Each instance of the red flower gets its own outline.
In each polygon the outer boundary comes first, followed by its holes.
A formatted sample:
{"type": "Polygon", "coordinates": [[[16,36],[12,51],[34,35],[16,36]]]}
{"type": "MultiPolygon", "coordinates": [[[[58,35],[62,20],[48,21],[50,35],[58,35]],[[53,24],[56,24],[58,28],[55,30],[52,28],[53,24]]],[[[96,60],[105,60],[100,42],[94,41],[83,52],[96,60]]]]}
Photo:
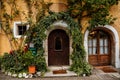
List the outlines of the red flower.
{"type": "Polygon", "coordinates": [[[13,49],[12,51],[11,49],[9,53],[12,55],[14,53],[13,49]]]}
{"type": "Polygon", "coordinates": [[[28,50],[28,46],[24,46],[24,52],[27,52],[28,50]]]}

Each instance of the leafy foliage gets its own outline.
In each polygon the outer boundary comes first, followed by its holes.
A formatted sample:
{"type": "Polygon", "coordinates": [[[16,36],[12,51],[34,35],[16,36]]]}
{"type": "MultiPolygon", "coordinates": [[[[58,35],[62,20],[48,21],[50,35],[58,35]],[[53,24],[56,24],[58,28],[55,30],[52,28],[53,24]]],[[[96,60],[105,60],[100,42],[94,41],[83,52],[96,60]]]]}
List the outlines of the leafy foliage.
{"type": "Polygon", "coordinates": [[[6,71],[14,73],[27,72],[28,72],[28,66],[35,65],[37,69],[37,71],[46,72],[47,70],[47,69],[44,57],[38,54],[34,56],[31,51],[27,51],[25,54],[23,51],[18,50],[16,51],[15,51],[11,53],[5,53],[3,57],[2,55],[1,61],[2,59],[1,64],[2,69],[6,69],[4,70],[6,71]]]}
{"type": "MultiPolygon", "coordinates": [[[[91,66],[86,62],[85,57],[86,52],[85,51],[83,44],[83,40],[81,31],[83,26],[82,27],[82,22],[83,18],[89,18],[89,24],[88,28],[91,29],[99,25],[111,24],[116,19],[111,16],[108,9],[110,9],[112,5],[117,4],[119,0],[67,0],[68,4],[68,11],[66,12],[55,13],[50,11],[48,7],[52,4],[50,3],[47,4],[43,1],[45,0],[25,0],[25,1],[27,4],[29,11],[29,15],[27,16],[28,22],[30,25],[31,26],[27,33],[27,37],[28,36],[26,41],[27,43],[32,42],[34,43],[38,53],[36,57],[36,59],[40,59],[36,62],[37,69],[40,71],[47,71],[47,69],[44,56],[43,41],[46,37],[45,31],[50,27],[53,22],[61,20],[65,21],[68,25],[68,32],[72,37],[73,41],[72,45],[73,49],[73,54],[71,55],[72,63],[70,70],[74,71],[75,72],[79,75],[84,74],[84,73],[89,75],[91,72],[91,66]],[[37,13],[35,16],[36,21],[33,21],[33,17],[34,17],[32,9],[33,7],[36,9],[37,13]],[[74,19],[78,21],[76,23],[74,20],[74,19]]],[[[15,39],[11,30],[10,23],[14,18],[19,16],[20,15],[20,11],[17,9],[15,0],[11,0],[7,1],[9,5],[12,5],[11,9],[13,13],[9,14],[7,13],[5,8],[4,1],[2,1],[2,5],[3,17],[5,20],[5,24],[3,25],[2,23],[2,29],[6,34],[12,47],[13,47],[12,41],[13,43],[14,41],[16,46],[18,45],[16,39],[15,39]]],[[[17,51],[14,55],[5,54],[3,58],[3,64],[6,70],[9,70],[17,72],[21,71],[21,70],[26,68],[26,65],[24,65],[25,60],[24,59],[21,53],[22,52],[17,51]],[[17,68],[18,66],[18,70],[17,68]]]]}
{"type": "Polygon", "coordinates": [[[24,59],[23,61],[22,56],[20,52],[18,51],[19,52],[15,51],[11,54],[7,53],[6,52],[2,58],[2,65],[1,66],[3,70],[4,68],[6,72],[7,71],[15,73],[23,72],[27,72],[27,67],[24,63],[24,59]]]}
{"type": "MultiPolygon", "coordinates": [[[[85,70],[86,71],[86,74],[90,74],[91,68],[90,67],[89,68],[88,67],[85,67],[85,66],[88,66],[89,64],[87,64],[86,60],[84,59],[85,58],[85,53],[86,53],[83,46],[83,41],[82,41],[82,33],[80,32],[80,29],[79,29],[79,24],[73,20],[68,13],[65,12],[60,12],[60,13],[54,13],[48,16],[46,16],[37,23],[36,26],[35,25],[33,29],[29,29],[32,30],[32,34],[30,33],[29,32],[31,32],[31,31],[28,31],[28,34],[29,36],[27,36],[27,43],[32,42],[35,44],[35,46],[38,49],[38,51],[43,51],[43,42],[42,41],[45,39],[46,39],[46,34],[45,34],[45,31],[50,28],[49,28],[56,21],[62,20],[65,21],[68,24],[68,28],[69,30],[68,31],[72,37],[73,41],[72,47],[73,47],[73,54],[71,55],[71,58],[73,62],[73,64],[71,66],[70,70],[75,71],[78,75],[83,74],[85,70]],[[30,36],[29,34],[31,34],[30,36]],[[34,35],[34,34],[36,34],[34,35]],[[38,34],[40,34],[38,35],[38,34]],[[84,66],[84,65],[86,65],[84,66]],[[82,70],[80,71],[80,70],[82,70]]],[[[41,54],[43,56],[43,54],[41,54]]],[[[43,53],[43,52],[42,52],[43,53]]]]}
{"type": "Polygon", "coordinates": [[[113,23],[113,22],[115,19],[114,17],[113,19],[109,12],[109,8],[110,9],[112,5],[118,4],[118,1],[120,0],[68,0],[68,2],[69,10],[68,10],[70,14],[73,18],[77,18],[78,21],[81,26],[82,26],[81,23],[82,19],[86,17],[86,18],[90,18],[89,23],[90,25],[88,27],[89,29],[93,29],[95,27],[99,25],[104,25],[108,24],[113,23]]]}

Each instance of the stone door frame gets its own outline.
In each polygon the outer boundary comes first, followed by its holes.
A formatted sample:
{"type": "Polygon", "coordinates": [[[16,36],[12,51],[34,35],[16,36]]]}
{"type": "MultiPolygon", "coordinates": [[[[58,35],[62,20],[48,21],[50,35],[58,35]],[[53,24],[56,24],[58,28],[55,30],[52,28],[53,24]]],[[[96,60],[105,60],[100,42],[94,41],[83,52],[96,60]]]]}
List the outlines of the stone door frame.
{"type": "Polygon", "coordinates": [[[70,65],[68,66],[48,66],[48,37],[51,32],[56,29],[59,29],[64,30],[68,35],[70,43],[69,41],[69,51],[70,53],[68,54],[72,54],[73,49],[72,48],[72,38],[69,34],[70,33],[67,33],[68,29],[68,27],[67,23],[61,20],[62,21],[57,21],[55,22],[51,25],[50,25],[49,29],[45,31],[45,33],[47,36],[46,40],[43,41],[43,47],[45,51],[44,55],[45,55],[46,62],[48,67],[48,69],[53,70],[61,68],[60,69],[62,68],[67,69],[68,69],[72,63],[71,59],[69,59],[69,61],[70,65]]]}
{"type": "MultiPolygon", "coordinates": [[[[120,68],[120,59],[119,46],[119,38],[118,33],[114,27],[109,25],[104,25],[106,26],[100,26],[101,28],[105,28],[111,31],[112,32],[112,36],[114,41],[113,40],[114,44],[114,48],[113,46],[114,49],[114,51],[113,54],[114,52],[112,59],[111,64],[117,68],[120,68]]],[[[84,35],[84,46],[87,54],[86,55],[86,59],[88,62],[88,40],[89,30],[86,30],[85,34],[84,35]]]]}

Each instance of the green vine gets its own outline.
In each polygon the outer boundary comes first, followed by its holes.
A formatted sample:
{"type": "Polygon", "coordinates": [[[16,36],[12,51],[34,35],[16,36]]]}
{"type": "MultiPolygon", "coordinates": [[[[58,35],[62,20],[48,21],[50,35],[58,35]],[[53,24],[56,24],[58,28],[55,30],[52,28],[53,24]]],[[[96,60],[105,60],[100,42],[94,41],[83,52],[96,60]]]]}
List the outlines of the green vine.
{"type": "Polygon", "coordinates": [[[88,22],[89,24],[88,28],[89,30],[94,28],[95,27],[99,25],[104,25],[113,23],[116,18],[113,18],[111,14],[110,16],[110,11],[109,13],[111,6],[112,6],[119,3],[117,2],[120,0],[68,0],[68,11],[71,16],[71,17],[76,18],[78,22],[81,27],[81,28],[85,26],[82,26],[81,22],[83,19],[84,18],[89,18],[88,22]]]}
{"type": "MultiPolygon", "coordinates": [[[[120,0],[67,0],[68,4],[68,11],[66,12],[61,12],[57,13],[51,12],[49,9],[49,5],[50,7],[51,3],[45,3],[44,0],[24,0],[26,3],[27,4],[29,13],[27,17],[28,22],[30,25],[31,26],[27,32],[27,38],[26,42],[28,43],[33,42],[38,51],[36,52],[39,54],[39,58],[42,59],[42,63],[45,64],[44,67],[43,71],[45,71],[47,70],[46,63],[44,57],[43,40],[47,39],[46,38],[46,36],[45,31],[49,29],[49,28],[53,22],[61,20],[65,21],[68,25],[68,32],[72,37],[73,42],[72,43],[73,52],[71,56],[72,62],[72,64],[69,69],[75,72],[79,75],[84,74],[88,74],[88,76],[91,72],[91,68],[90,65],[86,62],[85,57],[86,53],[83,44],[83,36],[81,32],[83,27],[82,22],[84,18],[88,19],[89,26],[87,26],[89,30],[90,30],[99,25],[104,25],[113,23],[113,21],[117,18],[113,18],[112,15],[110,15],[109,11],[111,7],[112,6],[119,3],[117,2],[120,0]],[[33,14],[32,8],[36,9],[37,13],[35,16],[33,14]],[[36,20],[34,21],[33,22],[33,17],[35,17],[36,20]],[[76,19],[76,23],[75,21],[76,19]]],[[[11,0],[7,1],[11,9],[11,10],[10,14],[6,12],[4,1],[2,0],[2,16],[4,19],[4,25],[2,22],[2,29],[5,33],[11,45],[12,48],[13,46],[12,42],[16,41],[15,42],[16,46],[18,45],[17,42],[18,41],[14,38],[13,33],[11,30],[11,26],[10,25],[14,19],[14,18],[19,17],[20,17],[20,11],[17,9],[16,0],[11,0]]]]}
{"type": "MultiPolygon", "coordinates": [[[[71,56],[72,62],[72,66],[71,64],[70,70],[74,71],[75,72],[79,75],[84,74],[89,74],[91,73],[91,69],[90,65],[86,62],[85,57],[85,50],[83,46],[83,40],[81,30],[83,26],[82,25],[82,19],[86,17],[86,18],[90,18],[89,23],[90,24],[88,28],[91,29],[93,29],[95,26],[108,24],[112,23],[115,18],[111,18],[113,17],[109,14],[109,10],[111,6],[118,3],[118,0],[100,0],[68,0],[68,10],[67,12],[53,13],[48,16],[44,17],[38,21],[36,25],[32,30],[33,30],[32,33],[33,34],[35,35],[30,35],[28,36],[28,40],[32,41],[38,49],[38,50],[43,51],[43,46],[42,48],[43,43],[42,42],[46,37],[45,31],[46,31],[53,22],[60,20],[64,20],[68,25],[69,32],[72,37],[73,41],[72,45],[73,49],[73,54],[71,56]],[[74,21],[73,18],[77,19],[77,22],[74,21]],[[40,34],[42,35],[37,35],[40,34]]],[[[42,54],[43,56],[43,53],[42,54]]]]}
{"type": "Polygon", "coordinates": [[[14,19],[15,18],[19,16],[21,21],[20,12],[17,8],[16,1],[15,0],[11,0],[4,2],[3,0],[1,2],[1,13],[2,23],[1,21],[2,25],[1,23],[1,28],[8,40],[10,44],[11,50],[15,50],[19,48],[21,48],[21,44],[19,44],[17,39],[14,38],[13,32],[11,26],[12,22],[14,19]],[[7,6],[11,7],[10,8],[10,14],[6,9],[6,5],[5,3],[10,4],[8,5],[7,6]]]}
{"type": "MultiPolygon", "coordinates": [[[[83,45],[82,37],[82,33],[80,32],[80,28],[78,23],[73,20],[68,13],[62,12],[58,13],[54,13],[48,16],[47,16],[40,20],[32,30],[33,31],[32,34],[34,35],[30,35],[27,37],[27,41],[28,43],[32,41],[35,45],[35,47],[39,50],[37,51],[43,51],[43,40],[46,39],[46,36],[45,32],[48,28],[49,30],[49,28],[53,22],[61,20],[65,21],[68,25],[68,29],[69,29],[68,31],[72,37],[73,41],[72,48],[73,46],[73,55],[72,53],[71,58],[73,62],[73,64],[71,66],[70,70],[74,71],[79,75],[84,74],[82,73],[90,74],[91,67],[90,69],[90,67],[87,63],[85,59],[85,51],[83,45]]],[[[40,53],[38,53],[42,55],[45,53],[42,52],[42,54],[40,53]]],[[[27,33],[30,34],[32,33],[27,33]]]]}

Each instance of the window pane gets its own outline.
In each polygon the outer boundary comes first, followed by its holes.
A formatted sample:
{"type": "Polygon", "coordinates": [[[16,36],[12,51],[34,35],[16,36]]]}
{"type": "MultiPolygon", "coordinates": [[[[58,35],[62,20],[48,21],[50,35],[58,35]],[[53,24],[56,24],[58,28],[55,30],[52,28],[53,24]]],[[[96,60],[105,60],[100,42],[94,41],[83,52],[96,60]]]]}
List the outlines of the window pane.
{"type": "Polygon", "coordinates": [[[19,35],[22,35],[26,32],[27,28],[26,26],[18,25],[18,29],[19,33],[18,31],[19,35]]]}
{"type": "Polygon", "coordinates": [[[104,54],[104,49],[103,51],[104,47],[100,47],[100,54],[104,54]]]}
{"type": "Polygon", "coordinates": [[[92,32],[90,32],[88,39],[88,53],[91,55],[95,55],[97,51],[97,44],[96,33],[98,32],[94,31],[92,32]]]}
{"type": "Polygon", "coordinates": [[[103,39],[100,39],[100,46],[103,46],[103,39]]]}
{"type": "Polygon", "coordinates": [[[97,52],[96,48],[97,47],[93,48],[93,54],[96,54],[97,52]]]}
{"type": "Polygon", "coordinates": [[[105,47],[105,54],[108,54],[108,47],[105,47]]]}
{"type": "Polygon", "coordinates": [[[93,46],[96,46],[96,39],[93,39],[93,46]]]}
{"type": "Polygon", "coordinates": [[[92,46],[92,40],[90,38],[88,41],[88,46],[92,46]]]}
{"type": "Polygon", "coordinates": [[[108,44],[108,40],[106,38],[104,41],[104,45],[107,46],[108,44]]]}
{"type": "Polygon", "coordinates": [[[93,54],[92,53],[92,48],[89,47],[88,50],[89,55],[93,54]]]}
{"type": "Polygon", "coordinates": [[[61,45],[62,47],[62,42],[60,38],[61,37],[57,37],[55,40],[55,50],[61,50],[62,49],[61,45]]]}

